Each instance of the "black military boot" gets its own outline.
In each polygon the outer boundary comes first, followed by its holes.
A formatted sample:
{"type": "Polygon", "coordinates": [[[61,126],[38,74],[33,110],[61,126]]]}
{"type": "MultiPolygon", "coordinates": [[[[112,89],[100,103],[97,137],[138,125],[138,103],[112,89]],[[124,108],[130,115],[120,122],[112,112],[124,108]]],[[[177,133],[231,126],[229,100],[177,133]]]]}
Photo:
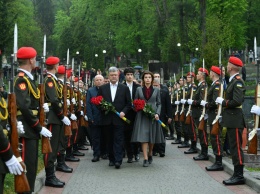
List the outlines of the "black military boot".
{"type": "Polygon", "coordinates": [[[65,154],[61,154],[57,156],[57,163],[56,170],[59,171],[67,173],[72,173],[73,169],[73,168],[68,167],[65,162],[65,154]]]}
{"type": "Polygon", "coordinates": [[[228,185],[238,185],[245,184],[245,179],[243,175],[243,167],[245,166],[241,165],[238,165],[234,167],[234,173],[232,177],[230,179],[226,180],[223,181],[223,184],[228,185]]]}
{"type": "Polygon", "coordinates": [[[216,154],[216,159],[214,164],[212,166],[206,167],[204,168],[208,171],[223,171],[224,169],[222,163],[222,156],[217,156],[216,154]]]}
{"type": "Polygon", "coordinates": [[[181,137],[177,137],[177,139],[170,144],[182,144],[181,137]]]}
{"type": "Polygon", "coordinates": [[[81,152],[78,151],[78,145],[77,144],[73,144],[73,152],[72,152],[74,156],[85,156],[85,154],[81,152]]]}
{"type": "Polygon", "coordinates": [[[65,183],[58,180],[60,179],[57,179],[54,173],[54,168],[53,166],[51,167],[45,168],[46,174],[45,186],[56,187],[56,188],[60,188],[64,187],[64,185],[65,183]]]}
{"type": "Polygon", "coordinates": [[[200,160],[209,160],[208,154],[208,150],[207,146],[202,146],[201,154],[200,154],[197,156],[192,158],[197,161],[200,160]]]}
{"type": "Polygon", "coordinates": [[[72,147],[70,147],[66,149],[66,152],[65,161],[75,162],[79,162],[81,160],[78,158],[74,157],[74,155],[72,153],[72,147]]]}
{"type": "Polygon", "coordinates": [[[189,141],[185,141],[180,145],[179,144],[178,148],[189,148],[190,146],[188,142],[189,141]]]}
{"type": "Polygon", "coordinates": [[[190,149],[186,151],[183,152],[186,154],[190,154],[197,153],[196,143],[194,140],[191,144],[190,149]]]}

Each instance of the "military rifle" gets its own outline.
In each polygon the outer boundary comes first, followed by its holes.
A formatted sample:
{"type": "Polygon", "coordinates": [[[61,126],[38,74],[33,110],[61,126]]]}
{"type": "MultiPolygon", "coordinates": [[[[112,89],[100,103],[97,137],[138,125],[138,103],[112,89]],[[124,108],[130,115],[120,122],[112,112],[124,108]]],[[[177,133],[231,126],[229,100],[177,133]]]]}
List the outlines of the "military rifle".
{"type": "Polygon", "coordinates": [[[14,65],[18,63],[15,62],[17,61],[16,57],[17,49],[17,24],[15,24],[14,33],[14,62],[12,66],[11,67],[11,72],[9,88],[10,92],[8,95],[8,103],[9,121],[11,128],[11,141],[10,141],[13,153],[21,165],[23,169],[23,171],[21,175],[16,175],[14,176],[14,180],[15,192],[17,193],[30,192],[30,188],[25,172],[26,174],[26,167],[20,155],[19,150],[19,144],[17,126],[17,112],[16,97],[14,91],[13,85],[14,69],[14,65]]]}
{"type": "MultiPolygon", "coordinates": [[[[189,105],[187,113],[186,112],[186,117],[185,124],[189,125],[191,122],[191,113],[190,115],[191,111],[191,105],[189,105]]],[[[193,97],[193,83],[191,83],[191,88],[190,99],[194,98],[193,97]]]]}
{"type": "MultiPolygon", "coordinates": [[[[178,91],[176,77],[174,72],[174,80],[176,87],[176,101],[179,101],[179,95],[178,91]]],[[[176,105],[175,117],[174,120],[177,121],[179,120],[179,105],[176,105]]]]}
{"type": "MultiPolygon", "coordinates": [[[[41,125],[42,126],[46,126],[45,119],[45,115],[43,107],[44,103],[44,99],[45,97],[44,93],[43,76],[43,64],[45,63],[46,49],[46,35],[44,35],[44,41],[43,54],[43,58],[41,62],[41,73],[39,81],[38,88],[40,91],[39,108],[39,121],[41,125]]],[[[52,149],[49,138],[47,137],[42,136],[42,154],[46,154],[52,152],[52,149]]]]}
{"type": "Polygon", "coordinates": [[[79,75],[78,80],[78,84],[77,93],[78,107],[78,112],[80,112],[79,119],[79,126],[85,125],[84,124],[84,118],[81,114],[82,109],[81,100],[81,94],[79,86],[80,78],[80,64],[79,66],[79,73],[78,77],[79,75]]]}
{"type": "MultiPolygon", "coordinates": [[[[181,109],[179,121],[182,122],[186,121],[185,120],[185,111],[184,113],[185,107],[183,103],[182,105],[182,109],[181,109]]],[[[183,81],[182,92],[183,96],[182,94],[183,98],[181,99],[185,99],[185,89],[183,75],[183,67],[182,69],[182,77],[183,81]]]]}
{"type": "MultiPolygon", "coordinates": [[[[198,128],[200,130],[204,130],[205,126],[205,120],[204,119],[206,110],[206,106],[204,106],[202,112],[202,113],[199,120],[200,122],[198,128]]],[[[206,79],[205,82],[206,86],[205,84],[204,95],[204,99],[202,100],[207,101],[207,92],[208,88],[206,83],[206,79]]]]}

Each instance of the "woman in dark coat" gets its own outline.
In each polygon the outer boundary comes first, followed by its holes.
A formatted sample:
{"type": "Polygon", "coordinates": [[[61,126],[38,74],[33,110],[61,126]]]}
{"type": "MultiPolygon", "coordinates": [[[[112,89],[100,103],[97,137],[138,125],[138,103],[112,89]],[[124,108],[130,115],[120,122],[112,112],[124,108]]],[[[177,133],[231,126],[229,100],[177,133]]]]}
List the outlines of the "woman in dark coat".
{"type": "Polygon", "coordinates": [[[148,71],[145,71],[142,76],[142,83],[143,83],[142,87],[138,87],[136,91],[135,99],[143,99],[146,103],[151,105],[156,114],[155,113],[154,120],[143,113],[145,112],[141,111],[137,112],[132,137],[132,142],[141,142],[144,158],[143,166],[148,168],[148,163],[151,164],[153,160],[152,155],[153,147],[155,143],[164,143],[165,141],[161,127],[161,125],[155,120],[159,120],[159,115],[161,111],[160,91],[157,87],[153,87],[153,83],[154,77],[152,73],[148,71]],[[147,155],[147,149],[149,145],[149,151],[147,155]]]}

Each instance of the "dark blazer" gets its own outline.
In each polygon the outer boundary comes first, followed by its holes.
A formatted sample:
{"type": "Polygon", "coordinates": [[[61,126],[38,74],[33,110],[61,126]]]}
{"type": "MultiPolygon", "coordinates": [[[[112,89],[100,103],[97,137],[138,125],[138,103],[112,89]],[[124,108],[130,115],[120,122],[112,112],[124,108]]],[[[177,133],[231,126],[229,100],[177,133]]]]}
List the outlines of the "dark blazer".
{"type": "Polygon", "coordinates": [[[87,107],[87,114],[89,123],[95,125],[100,125],[101,121],[101,113],[99,109],[95,105],[90,102],[92,97],[96,97],[98,93],[98,89],[96,86],[94,87],[89,88],[88,92],[87,93],[86,101],[87,107]],[[92,122],[93,121],[95,122],[92,122]]]}
{"type": "MultiPolygon", "coordinates": [[[[111,92],[110,87],[110,83],[103,85],[99,88],[98,95],[104,96],[103,97],[104,100],[113,104],[117,112],[123,112],[126,114],[131,108],[131,99],[130,92],[129,88],[125,85],[120,83],[118,83],[117,90],[115,96],[114,102],[112,102],[111,92]]],[[[105,111],[102,111],[101,113],[102,119],[101,124],[104,125],[112,125],[110,124],[117,125],[125,125],[125,122],[118,116],[115,113],[111,112],[105,115],[105,111]]]]}
{"type": "Polygon", "coordinates": [[[171,105],[169,92],[165,91],[167,90],[161,89],[160,88],[161,104],[161,110],[160,119],[166,124],[168,118],[173,118],[172,111],[172,107],[171,105]]]}
{"type": "MultiPolygon", "coordinates": [[[[134,121],[135,121],[136,113],[133,108],[133,106],[128,112],[125,117],[131,121],[131,123],[126,125],[126,129],[133,129],[134,121]]],[[[133,81],[132,92],[132,99],[133,101],[136,94],[136,89],[141,86],[139,85],[134,82],[133,81]]],[[[126,85],[127,85],[125,81],[123,84],[126,85]]]]}

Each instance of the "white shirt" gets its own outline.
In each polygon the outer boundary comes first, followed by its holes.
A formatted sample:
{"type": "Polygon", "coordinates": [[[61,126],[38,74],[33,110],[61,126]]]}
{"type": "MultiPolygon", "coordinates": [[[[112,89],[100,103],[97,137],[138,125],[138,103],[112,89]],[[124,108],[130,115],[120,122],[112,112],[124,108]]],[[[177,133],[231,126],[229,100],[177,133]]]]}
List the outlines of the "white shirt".
{"type": "Polygon", "coordinates": [[[56,79],[54,80],[58,80],[57,77],[53,74],[49,72],[46,73],[51,75],[56,79]]]}
{"type": "Polygon", "coordinates": [[[34,80],[34,78],[32,74],[28,71],[20,68],[18,68],[19,71],[23,71],[31,80],[34,80]]]}
{"type": "Polygon", "coordinates": [[[133,83],[129,84],[130,83],[126,82],[128,87],[129,87],[131,98],[132,100],[132,93],[133,83]]]}
{"type": "Polygon", "coordinates": [[[117,81],[115,84],[110,83],[110,87],[111,93],[112,102],[114,102],[115,97],[117,89],[118,83],[117,81]]]}
{"type": "Polygon", "coordinates": [[[229,82],[231,82],[234,77],[240,73],[237,73],[233,75],[229,78],[229,82]]]}

